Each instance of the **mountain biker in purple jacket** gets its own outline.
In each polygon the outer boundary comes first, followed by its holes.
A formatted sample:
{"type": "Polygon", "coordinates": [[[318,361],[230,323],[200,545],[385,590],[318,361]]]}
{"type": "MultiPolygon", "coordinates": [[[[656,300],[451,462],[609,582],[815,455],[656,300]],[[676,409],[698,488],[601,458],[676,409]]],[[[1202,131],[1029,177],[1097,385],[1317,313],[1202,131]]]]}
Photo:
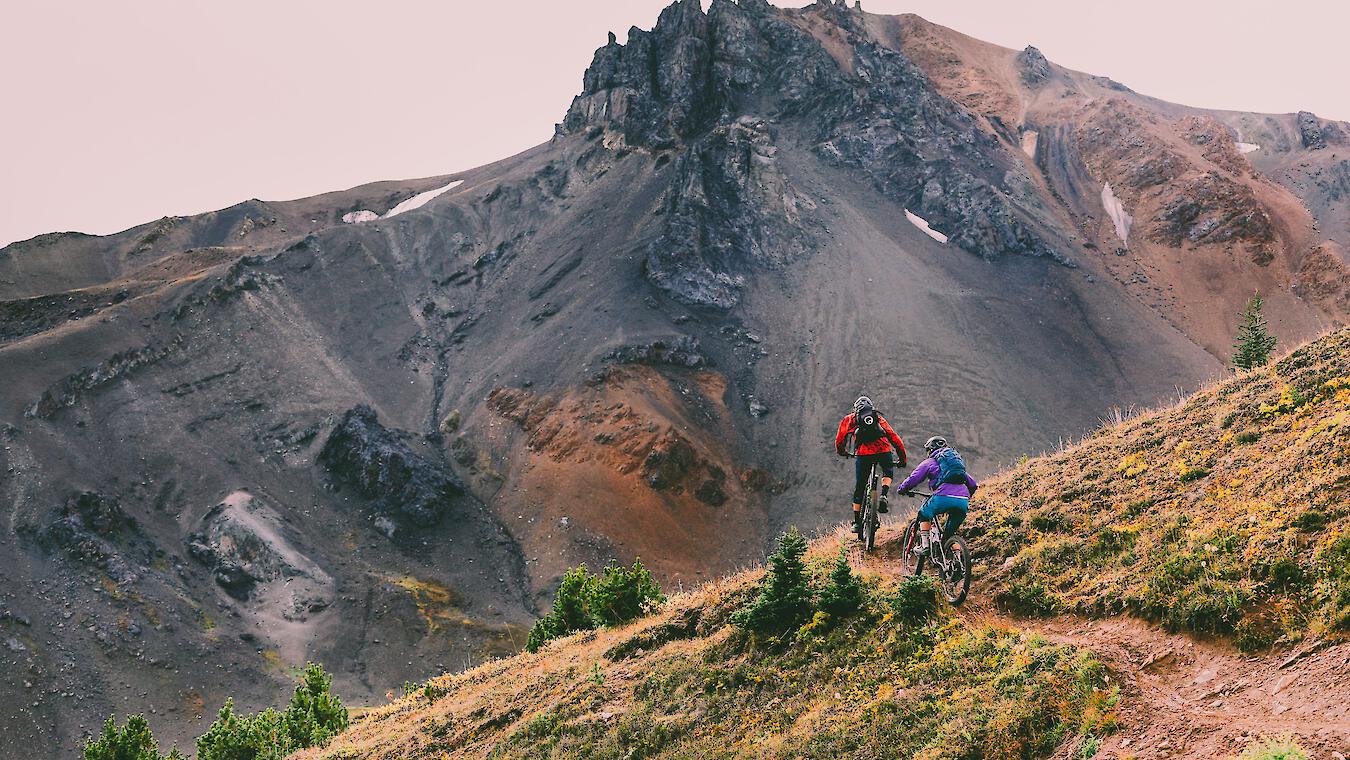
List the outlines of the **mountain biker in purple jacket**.
{"type": "Polygon", "coordinates": [[[962,483],[940,483],[940,466],[937,459],[948,446],[947,441],[942,436],[933,436],[923,445],[929,456],[923,460],[897,489],[900,493],[908,494],[922,482],[927,481],[934,495],[925,503],[918,513],[920,546],[917,551],[922,553],[928,550],[930,542],[929,533],[932,522],[938,514],[945,513],[949,515],[944,537],[951,536],[964,520],[968,511],[970,497],[978,490],[978,483],[967,472],[962,483]]]}

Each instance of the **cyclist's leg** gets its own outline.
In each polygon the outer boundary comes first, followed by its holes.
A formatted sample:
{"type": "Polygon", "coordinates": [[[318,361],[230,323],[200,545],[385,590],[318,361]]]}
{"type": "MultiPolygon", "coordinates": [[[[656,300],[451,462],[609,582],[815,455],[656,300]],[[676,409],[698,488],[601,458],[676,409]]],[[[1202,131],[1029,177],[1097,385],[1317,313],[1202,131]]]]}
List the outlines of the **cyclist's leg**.
{"type": "Polygon", "coordinates": [[[954,535],[968,515],[968,507],[952,507],[947,510],[948,518],[944,530],[944,541],[954,535]]]}
{"type": "Polygon", "coordinates": [[[888,498],[890,487],[892,483],[895,471],[895,463],[890,454],[890,453],[879,455],[878,464],[881,470],[880,489],[880,511],[884,512],[888,511],[888,498]]]}
{"type": "Polygon", "coordinates": [[[867,457],[858,455],[855,459],[855,484],[852,499],[853,520],[855,524],[861,522],[861,506],[865,490],[866,480],[870,472],[870,464],[866,463],[867,457]]]}
{"type": "Polygon", "coordinates": [[[925,500],[918,513],[919,524],[920,550],[927,550],[929,543],[929,533],[931,528],[932,522],[936,518],[938,504],[934,504],[940,497],[934,496],[925,500]]]}
{"type": "Polygon", "coordinates": [[[968,508],[968,499],[953,496],[937,495],[930,499],[927,506],[930,519],[941,513],[947,513],[947,518],[943,533],[943,539],[951,537],[963,522],[967,514],[968,508]]]}

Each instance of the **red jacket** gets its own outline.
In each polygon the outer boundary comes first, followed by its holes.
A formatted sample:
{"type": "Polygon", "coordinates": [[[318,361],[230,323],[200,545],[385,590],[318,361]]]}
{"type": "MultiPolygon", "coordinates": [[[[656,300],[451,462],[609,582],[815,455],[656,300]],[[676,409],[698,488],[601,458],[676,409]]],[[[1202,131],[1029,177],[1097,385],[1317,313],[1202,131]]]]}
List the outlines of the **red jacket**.
{"type": "MultiPolygon", "coordinates": [[[[907,464],[907,455],[903,442],[884,418],[878,415],[880,426],[884,434],[882,438],[870,443],[859,443],[856,454],[861,456],[885,453],[893,449],[897,452],[899,465],[903,467],[907,464]]],[[[841,456],[845,454],[844,445],[847,435],[856,428],[855,415],[849,414],[841,420],[835,442],[836,451],[841,456]]]]}

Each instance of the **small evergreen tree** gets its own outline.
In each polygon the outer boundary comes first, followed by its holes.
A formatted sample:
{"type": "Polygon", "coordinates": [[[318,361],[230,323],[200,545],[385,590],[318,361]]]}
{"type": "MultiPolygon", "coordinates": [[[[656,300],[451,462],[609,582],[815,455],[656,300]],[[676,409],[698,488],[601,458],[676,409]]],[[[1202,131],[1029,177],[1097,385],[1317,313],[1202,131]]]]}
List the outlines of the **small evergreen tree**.
{"type": "Polygon", "coordinates": [[[1262,313],[1263,299],[1257,294],[1249,299],[1241,314],[1242,323],[1239,328],[1232,358],[1232,364],[1236,369],[1247,370],[1266,365],[1277,343],[1276,338],[1269,333],[1267,323],[1262,313]]]}
{"type": "Polygon", "coordinates": [[[821,590],[819,606],[822,611],[826,612],[835,620],[856,614],[862,606],[864,595],[861,581],[852,571],[843,546],[832,563],[827,585],[821,590]]]}
{"type": "Polygon", "coordinates": [[[526,649],[534,653],[544,644],[551,640],[577,631],[590,630],[595,627],[595,621],[589,610],[588,599],[595,581],[584,564],[568,571],[562,579],[550,613],[536,622],[527,638],[526,649]]]}
{"type": "Polygon", "coordinates": [[[609,565],[590,587],[588,605],[593,618],[604,625],[615,625],[635,619],[648,612],[655,606],[664,602],[665,598],[649,570],[637,558],[631,568],[613,564],[609,565]]]}
{"type": "Polygon", "coordinates": [[[197,740],[197,760],[278,760],[303,747],[292,740],[284,715],[273,708],[268,708],[253,716],[234,714],[232,698],[228,700],[206,733],[197,740]]]}
{"type": "Polygon", "coordinates": [[[128,717],[123,727],[117,727],[114,717],[109,717],[104,724],[101,735],[96,739],[92,738],[86,741],[83,747],[83,760],[186,760],[175,747],[168,756],[161,755],[158,750],[158,746],[144,715],[137,714],[128,717]]]}
{"type": "Polygon", "coordinates": [[[309,662],[302,673],[291,701],[284,712],[269,708],[253,716],[235,714],[232,698],[228,699],[207,732],[197,740],[197,760],[279,760],[299,749],[325,744],[348,725],[348,711],[337,696],[331,693],[331,679],[320,665],[309,662]]]}
{"type": "Polygon", "coordinates": [[[769,557],[769,569],[756,598],[733,615],[732,623],[743,630],[759,633],[778,634],[802,624],[813,612],[813,594],[807,577],[803,558],[807,549],[807,541],[795,527],[779,537],[777,550],[769,557]]]}
{"type": "Polygon", "coordinates": [[[640,617],[665,601],[659,585],[639,559],[630,567],[610,564],[599,577],[590,575],[584,564],[565,573],[561,582],[550,614],[536,621],[527,638],[526,649],[534,653],[550,640],[603,625],[617,625],[640,617]]]}
{"type": "Polygon", "coordinates": [[[283,716],[292,744],[297,747],[322,746],[347,727],[349,720],[348,711],[338,697],[331,693],[331,678],[318,663],[307,663],[294,694],[283,716]]]}

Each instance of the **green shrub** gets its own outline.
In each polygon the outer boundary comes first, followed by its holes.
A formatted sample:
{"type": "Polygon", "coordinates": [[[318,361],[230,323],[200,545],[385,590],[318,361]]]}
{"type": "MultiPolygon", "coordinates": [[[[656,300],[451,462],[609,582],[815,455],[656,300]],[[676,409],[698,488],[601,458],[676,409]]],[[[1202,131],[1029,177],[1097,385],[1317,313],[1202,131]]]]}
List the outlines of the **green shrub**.
{"type": "Polygon", "coordinates": [[[1276,558],[1263,568],[1265,577],[1269,586],[1280,591],[1288,591],[1298,588],[1303,580],[1303,569],[1295,557],[1283,556],[1276,558]]]}
{"type": "Polygon", "coordinates": [[[1156,501],[1150,498],[1133,501],[1127,504],[1125,510],[1126,515],[1132,517],[1136,517],[1151,509],[1156,501]]]}
{"type": "Polygon", "coordinates": [[[325,744],[348,726],[349,716],[340,699],[331,693],[331,679],[319,664],[308,663],[303,671],[291,700],[284,713],[270,708],[252,716],[235,714],[232,698],[227,701],[206,733],[197,740],[197,760],[280,760],[296,750],[325,744]]]}
{"type": "Polygon", "coordinates": [[[1326,577],[1332,579],[1350,579],[1350,531],[1341,534],[1319,551],[1317,558],[1320,572],[1326,577]]]}
{"type": "Polygon", "coordinates": [[[565,573],[554,600],[551,612],[534,624],[527,638],[526,649],[531,652],[536,652],[548,641],[579,631],[593,629],[596,625],[588,607],[587,600],[595,581],[584,564],[565,573]]]}
{"type": "Polygon", "coordinates": [[[1054,615],[1063,608],[1063,603],[1040,579],[1029,579],[1014,582],[996,595],[996,604],[1014,614],[1030,617],[1041,617],[1054,615]]]}
{"type": "Polygon", "coordinates": [[[1188,466],[1183,467],[1178,476],[1181,483],[1185,483],[1192,482],[1204,478],[1210,474],[1210,470],[1202,466],[1188,466]]]}
{"type": "Polygon", "coordinates": [[[184,756],[175,748],[166,756],[160,754],[147,721],[143,714],[128,716],[125,725],[119,728],[113,717],[109,717],[104,723],[101,735],[96,739],[88,739],[83,746],[83,760],[185,760],[184,756]]]}
{"type": "Polygon", "coordinates": [[[638,559],[629,567],[609,565],[599,577],[590,575],[584,564],[567,572],[562,579],[550,613],[536,622],[527,637],[526,650],[536,652],[547,642],[579,631],[592,630],[602,625],[616,625],[636,619],[664,603],[665,598],[650,572],[638,559]]]}
{"type": "Polygon", "coordinates": [[[861,580],[853,573],[847,558],[844,547],[841,547],[831,566],[827,583],[820,593],[819,609],[830,615],[832,620],[837,620],[856,614],[864,601],[864,592],[861,580]]]}
{"type": "Polygon", "coordinates": [[[281,713],[270,707],[255,716],[235,714],[232,699],[228,699],[207,732],[197,740],[197,760],[279,760],[299,748],[292,744],[281,713]]]}
{"type": "Polygon", "coordinates": [[[1092,558],[1106,558],[1113,557],[1134,546],[1138,534],[1131,530],[1124,530],[1112,527],[1106,527],[1097,533],[1093,538],[1087,550],[1088,556],[1092,558]]]}
{"type": "Polygon", "coordinates": [[[1277,641],[1279,634],[1278,628],[1270,621],[1257,617],[1245,617],[1235,627],[1235,643],[1242,652],[1249,653],[1256,653],[1270,648],[1277,641]]]}
{"type": "Polygon", "coordinates": [[[1255,429],[1249,429],[1238,433],[1235,437],[1235,441],[1240,444],[1250,444],[1255,442],[1260,439],[1261,435],[1260,431],[1255,429]]]}
{"type": "Polygon", "coordinates": [[[1065,520],[1064,515],[1057,511],[1050,509],[1043,509],[1032,512],[1029,516],[1029,526],[1033,529],[1043,532],[1053,532],[1058,530],[1064,526],[1065,520]]]}
{"type": "Polygon", "coordinates": [[[779,537],[777,550],[769,556],[769,568],[756,596],[750,603],[736,612],[732,618],[733,624],[744,631],[776,635],[798,627],[813,615],[814,607],[813,593],[808,580],[803,559],[807,549],[807,541],[795,527],[779,537]]]}
{"type": "Polygon", "coordinates": [[[1300,531],[1307,532],[1315,532],[1325,528],[1329,521],[1328,516],[1324,513],[1315,509],[1309,509],[1299,514],[1294,520],[1294,524],[1300,531]]]}
{"type": "Polygon", "coordinates": [[[1319,551],[1316,556],[1317,573],[1323,581],[1318,585],[1331,604],[1330,617],[1332,626],[1342,629],[1350,629],[1350,532],[1344,532],[1319,551]]]}
{"type": "Polygon", "coordinates": [[[1287,737],[1268,738],[1254,744],[1240,756],[1240,760],[1309,760],[1310,756],[1293,738],[1287,737]]]}
{"type": "Polygon", "coordinates": [[[614,625],[636,619],[664,602],[665,598],[649,570],[643,566],[639,559],[630,567],[611,565],[605,568],[602,575],[591,585],[588,605],[593,618],[606,625],[614,625]]]}
{"type": "Polygon", "coordinates": [[[1232,633],[1252,593],[1240,583],[1241,571],[1235,566],[1233,538],[1214,535],[1197,551],[1180,551],[1168,557],[1144,584],[1139,602],[1144,615],[1163,621],[1170,629],[1222,634],[1232,633]]]}
{"type": "Polygon", "coordinates": [[[298,684],[283,717],[294,747],[323,746],[350,724],[348,711],[338,697],[331,693],[331,678],[318,663],[308,663],[302,673],[298,684]]]}
{"type": "Polygon", "coordinates": [[[934,579],[928,576],[907,576],[901,580],[893,593],[885,596],[882,601],[888,605],[903,623],[912,624],[928,619],[935,615],[939,609],[939,597],[937,584],[934,579]]]}

